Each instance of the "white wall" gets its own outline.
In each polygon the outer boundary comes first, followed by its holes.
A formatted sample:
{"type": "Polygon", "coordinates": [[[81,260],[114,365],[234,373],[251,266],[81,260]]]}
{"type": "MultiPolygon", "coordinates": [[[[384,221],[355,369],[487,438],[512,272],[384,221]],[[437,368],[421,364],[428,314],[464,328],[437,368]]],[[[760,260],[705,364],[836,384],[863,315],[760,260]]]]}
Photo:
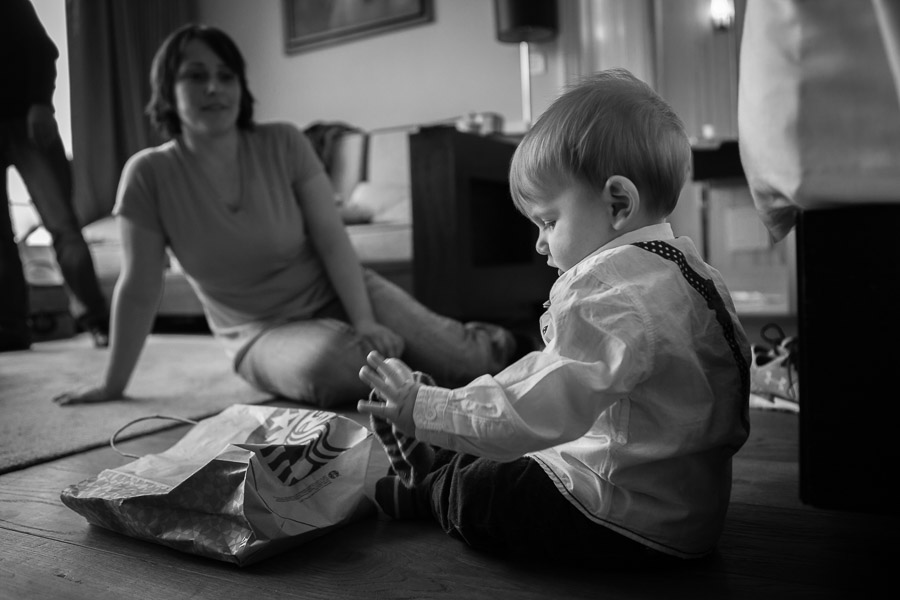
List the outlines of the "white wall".
{"type": "MultiPolygon", "coordinates": [[[[496,41],[493,0],[435,0],[435,18],[433,22],[320,49],[290,55],[285,53],[281,0],[198,0],[199,20],[222,28],[236,40],[247,60],[249,84],[257,101],[256,120],[290,120],[301,126],[317,121],[343,121],[367,130],[450,119],[475,111],[499,112],[508,123],[522,120],[522,109],[518,46],[496,41]]],[[[563,72],[556,41],[533,48],[545,56],[546,72],[533,75],[533,116],[538,116],[561,90],[563,72]]]]}

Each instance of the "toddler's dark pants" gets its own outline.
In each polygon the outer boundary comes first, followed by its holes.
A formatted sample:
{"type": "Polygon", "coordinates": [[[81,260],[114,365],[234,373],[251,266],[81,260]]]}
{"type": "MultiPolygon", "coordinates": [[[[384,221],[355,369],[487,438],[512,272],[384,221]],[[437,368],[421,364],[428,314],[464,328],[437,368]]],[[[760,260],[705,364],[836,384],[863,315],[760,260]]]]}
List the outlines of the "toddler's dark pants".
{"type": "Polygon", "coordinates": [[[478,549],[528,555],[547,556],[551,555],[608,558],[641,561],[663,555],[588,519],[558,490],[550,477],[534,459],[525,457],[506,463],[441,449],[437,451],[433,468],[421,484],[415,487],[418,514],[431,514],[448,534],[478,549]]]}

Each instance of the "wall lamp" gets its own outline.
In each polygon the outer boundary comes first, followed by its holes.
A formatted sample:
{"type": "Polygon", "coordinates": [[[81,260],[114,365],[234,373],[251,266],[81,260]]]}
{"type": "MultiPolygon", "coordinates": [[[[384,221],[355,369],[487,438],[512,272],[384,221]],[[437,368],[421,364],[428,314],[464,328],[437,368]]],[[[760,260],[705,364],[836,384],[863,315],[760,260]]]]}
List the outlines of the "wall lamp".
{"type": "Polygon", "coordinates": [[[523,121],[527,130],[532,125],[531,74],[529,44],[552,41],[558,33],[558,9],[556,0],[495,0],[495,8],[497,39],[501,42],[519,44],[520,54],[520,69],[523,121]]]}
{"type": "Polygon", "coordinates": [[[735,17],[735,8],[733,0],[710,0],[709,12],[712,23],[715,30],[729,30],[733,25],[735,17]]]}

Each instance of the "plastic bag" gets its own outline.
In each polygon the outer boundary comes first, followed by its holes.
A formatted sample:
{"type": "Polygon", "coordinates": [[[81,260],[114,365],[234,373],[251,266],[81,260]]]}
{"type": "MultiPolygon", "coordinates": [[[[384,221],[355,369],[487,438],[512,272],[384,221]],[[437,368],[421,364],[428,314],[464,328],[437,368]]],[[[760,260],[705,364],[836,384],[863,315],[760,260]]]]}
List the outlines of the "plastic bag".
{"type": "Polygon", "coordinates": [[[373,435],[364,427],[347,418],[325,411],[244,405],[233,405],[219,414],[198,423],[182,439],[165,452],[144,456],[119,468],[105,470],[96,477],[66,488],[61,494],[62,502],[94,525],[187,552],[244,566],[301,544],[363,516],[376,513],[368,492],[367,474],[383,475],[388,467],[382,451],[373,452],[373,435]]]}

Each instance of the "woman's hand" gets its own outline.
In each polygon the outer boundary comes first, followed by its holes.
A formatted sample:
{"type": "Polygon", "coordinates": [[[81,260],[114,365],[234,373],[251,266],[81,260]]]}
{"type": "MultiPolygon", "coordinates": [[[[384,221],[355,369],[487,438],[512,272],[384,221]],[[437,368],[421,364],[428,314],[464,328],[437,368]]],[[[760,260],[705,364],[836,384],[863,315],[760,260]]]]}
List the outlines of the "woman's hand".
{"type": "Polygon", "coordinates": [[[391,357],[400,357],[404,349],[404,339],[388,328],[374,321],[367,321],[367,322],[355,324],[354,327],[359,336],[363,339],[364,343],[368,346],[367,350],[374,350],[384,356],[391,357]]]}
{"type": "Polygon", "coordinates": [[[77,392],[67,392],[60,394],[53,398],[53,402],[61,406],[92,403],[107,402],[126,399],[123,393],[113,393],[107,390],[106,386],[100,386],[77,392]]]}
{"type": "Polygon", "coordinates": [[[407,365],[398,359],[385,359],[376,352],[371,352],[367,358],[369,364],[361,369],[360,378],[371,387],[383,401],[359,400],[357,407],[359,412],[384,419],[394,424],[397,429],[406,435],[414,437],[415,427],[413,413],[418,391],[421,386],[416,380],[414,375],[407,365]]]}

